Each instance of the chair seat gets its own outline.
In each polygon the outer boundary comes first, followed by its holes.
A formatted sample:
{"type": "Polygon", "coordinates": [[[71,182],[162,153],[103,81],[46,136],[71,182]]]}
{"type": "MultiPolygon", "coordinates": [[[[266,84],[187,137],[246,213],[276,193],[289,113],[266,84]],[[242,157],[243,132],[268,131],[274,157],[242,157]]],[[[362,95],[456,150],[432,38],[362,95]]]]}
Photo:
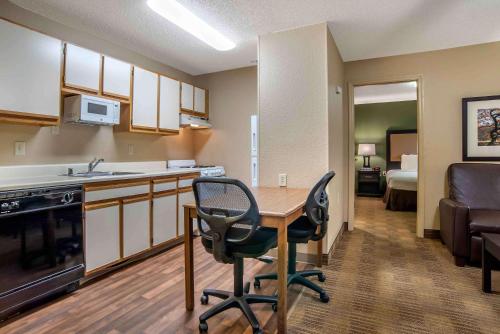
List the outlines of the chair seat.
{"type": "Polygon", "coordinates": [[[469,218],[470,222],[469,226],[471,234],[490,233],[500,233],[500,211],[494,210],[485,210],[471,209],[469,213],[469,218]]]}
{"type": "MultiPolygon", "coordinates": [[[[275,230],[266,228],[259,227],[251,239],[246,244],[230,244],[228,252],[237,257],[254,258],[261,256],[268,252],[271,249],[277,247],[277,234],[275,230]]],[[[232,227],[230,236],[237,237],[237,234],[244,235],[248,234],[248,229],[243,227],[238,227],[238,223],[232,227]]],[[[208,252],[212,253],[212,241],[204,238],[202,238],[202,244],[208,252]]],[[[211,232],[205,230],[206,234],[211,234],[211,232]]]]}
{"type": "Polygon", "coordinates": [[[310,222],[307,216],[301,216],[291,224],[288,227],[288,242],[299,243],[306,243],[310,240],[315,233],[316,229],[310,222]]]}

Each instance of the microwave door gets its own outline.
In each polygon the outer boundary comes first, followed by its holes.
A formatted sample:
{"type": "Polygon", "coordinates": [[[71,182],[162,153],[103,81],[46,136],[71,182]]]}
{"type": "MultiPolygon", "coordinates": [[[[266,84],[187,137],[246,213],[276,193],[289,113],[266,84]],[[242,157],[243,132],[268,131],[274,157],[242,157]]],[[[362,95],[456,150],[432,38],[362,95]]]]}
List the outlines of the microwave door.
{"type": "Polygon", "coordinates": [[[86,122],[101,123],[106,122],[108,118],[108,108],[107,104],[99,101],[95,101],[90,99],[82,99],[81,114],[81,120],[86,122]]]}

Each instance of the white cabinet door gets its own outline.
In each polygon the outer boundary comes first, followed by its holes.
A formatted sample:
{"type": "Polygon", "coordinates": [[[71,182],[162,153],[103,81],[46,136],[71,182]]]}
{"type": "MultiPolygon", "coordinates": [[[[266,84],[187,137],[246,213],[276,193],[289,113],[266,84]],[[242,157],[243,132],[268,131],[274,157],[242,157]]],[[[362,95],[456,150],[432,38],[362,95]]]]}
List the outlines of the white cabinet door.
{"type": "Polygon", "coordinates": [[[179,81],[168,78],[169,77],[160,76],[160,90],[159,121],[158,128],[165,130],[179,130],[180,97],[180,85],[179,81]]]}
{"type": "Polygon", "coordinates": [[[194,100],[193,102],[194,95],[193,97],[194,93],[193,91],[194,87],[190,84],[189,84],[182,82],[181,85],[181,108],[184,109],[193,111],[193,106],[194,100]]]}
{"type": "Polygon", "coordinates": [[[187,191],[189,192],[182,192],[178,194],[178,208],[179,212],[178,217],[178,234],[179,236],[184,235],[184,209],[183,205],[186,204],[195,202],[194,195],[192,191],[187,191]]]}
{"type": "Polygon", "coordinates": [[[157,129],[157,114],[158,110],[157,108],[158,86],[158,74],[142,69],[138,67],[134,67],[133,97],[132,116],[132,126],[140,126],[157,129]]]}
{"type": "Polygon", "coordinates": [[[123,255],[126,257],[133,255],[150,248],[150,200],[148,198],[142,200],[128,203],[125,199],[123,202],[123,255]]]}
{"type": "Polygon", "coordinates": [[[177,196],[175,192],[174,194],[155,198],[153,200],[153,245],[157,245],[161,243],[175,238],[177,234],[177,196]]]}
{"type": "Polygon", "coordinates": [[[23,113],[28,113],[58,117],[60,108],[60,93],[61,41],[56,39],[0,19],[0,110],[23,113]]]}
{"type": "Polygon", "coordinates": [[[103,59],[103,94],[113,95],[115,96],[129,98],[130,94],[131,64],[129,64],[113,58],[105,56],[103,59]]]}
{"type": "Polygon", "coordinates": [[[91,90],[97,92],[99,91],[100,68],[101,56],[99,53],[70,44],[66,44],[65,65],[64,82],[65,86],[91,90]]]}
{"type": "Polygon", "coordinates": [[[120,205],[118,201],[113,201],[108,207],[103,204],[103,208],[87,209],[85,213],[85,260],[87,272],[106,265],[120,259],[120,213],[120,205]]]}
{"type": "Polygon", "coordinates": [[[205,114],[206,110],[206,91],[207,90],[196,87],[194,89],[194,111],[203,114],[205,114]]]}

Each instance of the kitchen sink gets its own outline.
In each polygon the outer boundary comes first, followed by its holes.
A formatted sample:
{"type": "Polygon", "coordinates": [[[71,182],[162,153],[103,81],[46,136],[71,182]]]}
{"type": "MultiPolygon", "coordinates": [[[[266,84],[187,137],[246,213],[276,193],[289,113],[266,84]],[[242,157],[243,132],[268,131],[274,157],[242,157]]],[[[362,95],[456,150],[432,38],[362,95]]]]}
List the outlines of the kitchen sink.
{"type": "Polygon", "coordinates": [[[103,176],[116,176],[129,175],[133,175],[144,174],[140,172],[133,172],[117,171],[113,172],[99,171],[93,171],[91,172],[82,172],[70,174],[66,174],[63,176],[80,177],[87,177],[87,178],[103,176]]]}

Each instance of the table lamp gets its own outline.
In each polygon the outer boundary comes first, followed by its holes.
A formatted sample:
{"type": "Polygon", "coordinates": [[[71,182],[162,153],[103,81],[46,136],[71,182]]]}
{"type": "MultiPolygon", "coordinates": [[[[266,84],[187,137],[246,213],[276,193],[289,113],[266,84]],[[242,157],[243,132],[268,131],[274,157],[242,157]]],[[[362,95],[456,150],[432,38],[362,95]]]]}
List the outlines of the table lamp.
{"type": "Polygon", "coordinates": [[[376,155],[375,144],[359,144],[358,147],[358,155],[359,155],[363,156],[363,168],[370,168],[370,156],[372,156],[376,155]]]}

